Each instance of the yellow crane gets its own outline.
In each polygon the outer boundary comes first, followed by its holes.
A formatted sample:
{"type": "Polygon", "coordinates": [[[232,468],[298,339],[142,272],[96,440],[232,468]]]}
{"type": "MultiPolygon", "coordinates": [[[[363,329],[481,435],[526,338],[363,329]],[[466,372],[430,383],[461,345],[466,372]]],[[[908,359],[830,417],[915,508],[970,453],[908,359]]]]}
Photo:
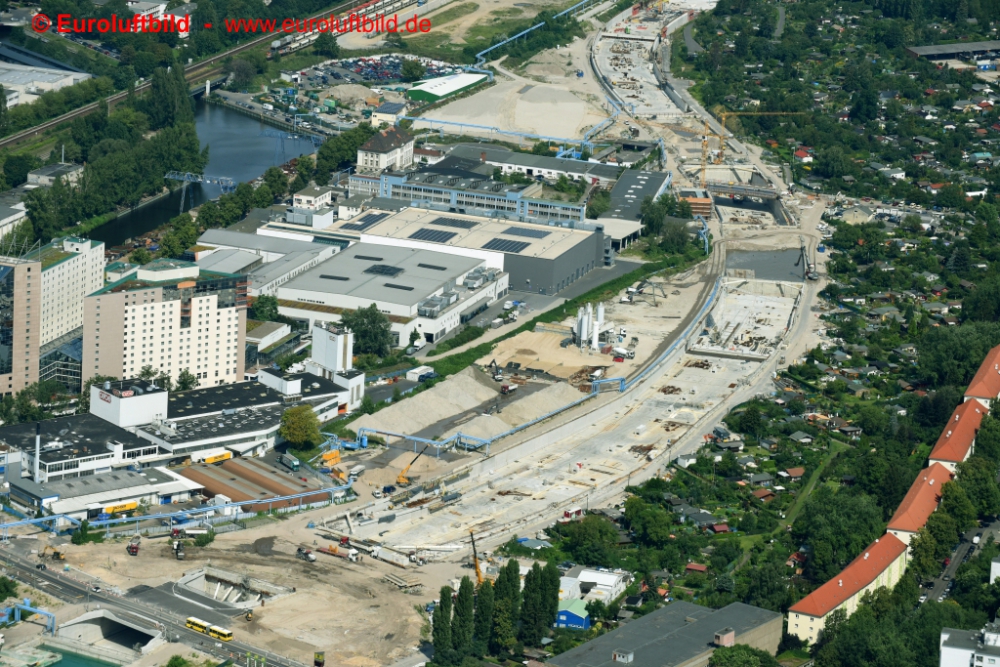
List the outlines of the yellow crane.
{"type": "Polygon", "coordinates": [[[399,474],[396,481],[397,485],[402,486],[407,486],[411,483],[407,475],[407,474],[412,466],[426,451],[430,446],[429,444],[424,447],[399,474]]]}
{"type": "MultiPolygon", "coordinates": [[[[655,123],[647,121],[650,124],[665,128],[677,132],[679,131],[697,135],[701,134],[702,139],[701,144],[702,151],[701,164],[701,184],[702,188],[706,188],[706,170],[708,161],[709,145],[709,136],[718,139],[720,144],[720,156],[724,148],[725,136],[713,132],[706,121],[702,130],[691,128],[686,126],[660,123],[655,123]]],[[[720,158],[717,162],[722,162],[720,158]]]]}
{"type": "Polygon", "coordinates": [[[473,562],[478,586],[483,585],[484,577],[481,568],[475,544],[474,534],[472,530],[469,531],[473,553],[473,562]]]}

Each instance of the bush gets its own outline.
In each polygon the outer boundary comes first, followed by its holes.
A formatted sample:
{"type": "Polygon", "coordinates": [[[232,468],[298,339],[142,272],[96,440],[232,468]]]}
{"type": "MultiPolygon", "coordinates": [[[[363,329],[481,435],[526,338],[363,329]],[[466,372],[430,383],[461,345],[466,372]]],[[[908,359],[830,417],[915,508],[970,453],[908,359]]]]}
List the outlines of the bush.
{"type": "Polygon", "coordinates": [[[441,354],[452,349],[459,347],[464,344],[480,337],[486,333],[486,329],[481,327],[468,325],[452,338],[439,344],[427,353],[430,356],[441,354]]]}
{"type": "Polygon", "coordinates": [[[194,541],[195,546],[200,547],[206,547],[214,541],[215,534],[212,530],[207,533],[203,534],[196,537],[194,541]]]}

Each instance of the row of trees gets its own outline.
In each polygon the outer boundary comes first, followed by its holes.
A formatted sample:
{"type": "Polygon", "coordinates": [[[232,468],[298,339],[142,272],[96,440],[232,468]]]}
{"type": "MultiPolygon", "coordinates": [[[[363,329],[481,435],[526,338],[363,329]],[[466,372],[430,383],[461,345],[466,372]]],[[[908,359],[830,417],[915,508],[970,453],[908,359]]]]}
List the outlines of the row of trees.
{"type": "Polygon", "coordinates": [[[440,600],[433,613],[434,664],[443,667],[461,664],[466,657],[473,656],[481,658],[487,655],[502,657],[519,654],[522,645],[537,646],[555,621],[558,611],[560,573],[552,561],[542,568],[536,561],[525,577],[522,585],[518,561],[511,559],[500,570],[495,586],[488,580],[483,582],[477,594],[469,577],[463,577],[453,603],[452,598],[454,591],[446,586],[441,589],[440,600]]]}

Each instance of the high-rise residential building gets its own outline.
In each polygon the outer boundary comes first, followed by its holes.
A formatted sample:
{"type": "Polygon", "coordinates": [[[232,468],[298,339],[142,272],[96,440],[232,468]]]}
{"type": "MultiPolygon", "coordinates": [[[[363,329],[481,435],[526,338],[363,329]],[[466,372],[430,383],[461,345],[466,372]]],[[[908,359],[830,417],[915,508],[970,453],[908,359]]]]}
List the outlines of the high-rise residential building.
{"type": "Polygon", "coordinates": [[[87,297],[84,305],[83,376],[136,377],[146,365],[175,380],[185,368],[199,380],[200,387],[243,381],[245,328],[248,280],[246,276],[202,270],[194,263],[176,260],[158,259],[140,268],[135,274],[108,285],[87,297]]]}
{"type": "Polygon", "coordinates": [[[25,259],[39,259],[42,272],[41,295],[41,333],[40,342],[42,346],[80,328],[83,323],[83,301],[86,296],[102,288],[104,284],[104,243],[72,236],[53,240],[37,250],[33,250],[25,255],[25,259]]]}
{"type": "Polygon", "coordinates": [[[3,248],[4,256],[0,256],[0,394],[10,394],[44,378],[40,378],[40,361],[47,345],[66,346],[83,325],[83,297],[103,286],[104,243],[73,237],[57,238],[45,245],[22,252],[25,249],[3,248]]]}

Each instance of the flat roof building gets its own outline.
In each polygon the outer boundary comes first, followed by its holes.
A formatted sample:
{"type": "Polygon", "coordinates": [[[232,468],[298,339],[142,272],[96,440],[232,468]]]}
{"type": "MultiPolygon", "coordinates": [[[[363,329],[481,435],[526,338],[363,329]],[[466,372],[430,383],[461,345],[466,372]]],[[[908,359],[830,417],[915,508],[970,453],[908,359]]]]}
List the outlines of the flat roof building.
{"type": "Polygon", "coordinates": [[[555,180],[561,175],[576,179],[581,178],[587,182],[606,187],[617,181],[623,169],[618,166],[579,160],[514,152],[505,148],[484,144],[457,144],[448,153],[447,157],[439,164],[446,167],[459,166],[469,169],[478,164],[487,164],[500,168],[504,174],[518,172],[533,178],[538,177],[555,180]]]}
{"type": "Polygon", "coordinates": [[[394,214],[371,212],[347,223],[336,223],[329,231],[356,235],[363,243],[421,249],[484,260],[485,266],[510,274],[510,289],[536,293],[555,294],[593,270],[613,263],[613,252],[600,224],[596,232],[556,226],[544,226],[477,216],[447,213],[418,208],[409,208],[394,214]]]}
{"type": "Polygon", "coordinates": [[[949,44],[907,47],[906,52],[913,57],[923,57],[932,60],[965,59],[971,59],[982,56],[991,55],[1000,55],[1000,40],[976,42],[961,42],[949,44]]]}
{"type": "Polygon", "coordinates": [[[487,75],[468,73],[457,73],[452,75],[419,81],[407,91],[407,96],[411,99],[432,103],[471,89],[487,79],[487,75]]]}
{"type": "Polygon", "coordinates": [[[626,169],[610,191],[611,203],[609,210],[599,217],[599,221],[605,225],[605,234],[611,237],[613,246],[617,252],[638,238],[642,228],[641,219],[641,205],[646,196],[657,200],[671,184],[671,174],[667,172],[651,172],[626,169]]]}
{"type": "Polygon", "coordinates": [[[92,74],[76,71],[70,71],[2,62],[0,66],[0,84],[6,90],[14,90],[20,93],[19,104],[32,102],[45,92],[56,91],[76,84],[91,78],[92,74]]]}
{"type": "Polygon", "coordinates": [[[680,600],[665,606],[548,660],[548,664],[558,667],[616,667],[622,663],[636,667],[703,667],[716,648],[741,643],[776,655],[782,632],[782,617],[778,613],[737,602],[720,609],[713,609],[680,600]]]}
{"type": "Polygon", "coordinates": [[[27,173],[27,184],[48,187],[53,185],[56,179],[62,179],[63,183],[68,185],[72,185],[77,183],[82,175],[84,167],[77,164],[61,162],[43,166],[27,173]]]}
{"type": "Polygon", "coordinates": [[[244,250],[232,249],[222,249],[204,254],[200,254],[199,259],[195,262],[202,270],[233,274],[245,274],[250,272],[263,264],[263,258],[258,254],[244,250]]]}
{"type": "Polygon", "coordinates": [[[285,316],[309,320],[310,326],[317,322],[339,322],[341,313],[375,304],[379,310],[389,316],[397,346],[408,344],[410,331],[416,330],[429,342],[433,342],[462,323],[461,314],[480,305],[490,303],[505,295],[508,287],[508,275],[498,270],[486,271],[486,263],[482,258],[409,247],[361,242],[355,244],[278,288],[279,309],[285,316]]]}
{"type": "Polygon", "coordinates": [[[243,379],[244,361],[244,341],[248,280],[245,276],[202,270],[197,264],[176,260],[158,259],[140,268],[134,275],[104,287],[84,299],[84,376],[136,377],[146,365],[176,381],[183,369],[195,376],[201,386],[217,385],[235,382],[243,379]]]}
{"type": "Polygon", "coordinates": [[[265,263],[273,262],[290,253],[308,251],[317,251],[325,257],[331,256],[339,250],[337,246],[313,243],[304,241],[265,235],[246,233],[220,229],[209,229],[198,240],[198,246],[223,249],[227,248],[247,251],[261,256],[265,263]]]}

